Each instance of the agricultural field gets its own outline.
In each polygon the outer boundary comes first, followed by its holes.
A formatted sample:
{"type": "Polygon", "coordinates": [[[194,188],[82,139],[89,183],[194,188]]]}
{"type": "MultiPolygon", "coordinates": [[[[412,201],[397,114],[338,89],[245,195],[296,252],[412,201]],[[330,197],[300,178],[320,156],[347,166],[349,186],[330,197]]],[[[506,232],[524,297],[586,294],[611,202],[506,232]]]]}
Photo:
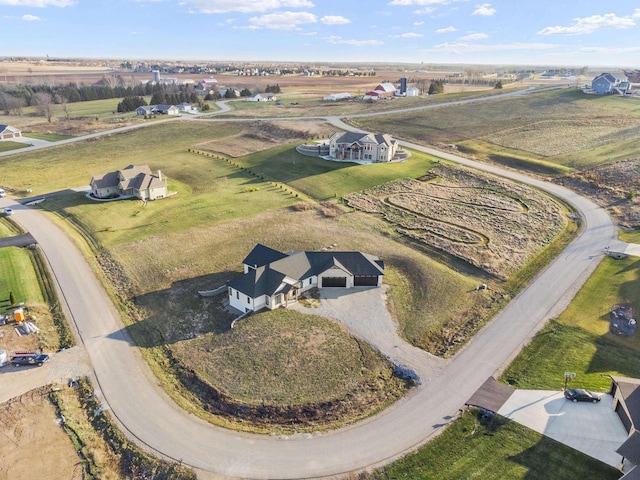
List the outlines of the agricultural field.
{"type": "Polygon", "coordinates": [[[518,388],[541,389],[558,389],[562,387],[564,371],[574,372],[578,375],[571,385],[577,388],[586,388],[601,392],[607,391],[611,385],[610,374],[636,378],[640,376],[640,336],[621,337],[609,333],[609,318],[611,307],[616,304],[628,304],[638,309],[638,292],[640,288],[640,260],[634,256],[618,260],[606,256],[567,309],[539,333],[502,375],[502,379],[518,388]]]}
{"type": "Polygon", "coordinates": [[[585,95],[579,89],[559,89],[530,94],[522,97],[448,107],[444,109],[432,109],[427,112],[409,112],[401,114],[357,119],[357,124],[363,128],[374,131],[384,131],[403,139],[442,147],[453,146],[463,155],[550,175],[557,175],[565,169],[583,169],[602,164],[637,157],[640,153],[636,139],[640,130],[640,99],[614,96],[601,97],[585,95]]]}
{"type": "Polygon", "coordinates": [[[550,243],[566,227],[564,208],[549,197],[532,188],[503,179],[457,167],[441,165],[431,170],[424,180],[403,179],[378,186],[360,193],[346,195],[345,200],[348,205],[364,212],[380,215],[400,233],[418,242],[443,251],[465,261],[495,277],[505,280],[511,275],[525,266],[532,257],[550,243]]]}

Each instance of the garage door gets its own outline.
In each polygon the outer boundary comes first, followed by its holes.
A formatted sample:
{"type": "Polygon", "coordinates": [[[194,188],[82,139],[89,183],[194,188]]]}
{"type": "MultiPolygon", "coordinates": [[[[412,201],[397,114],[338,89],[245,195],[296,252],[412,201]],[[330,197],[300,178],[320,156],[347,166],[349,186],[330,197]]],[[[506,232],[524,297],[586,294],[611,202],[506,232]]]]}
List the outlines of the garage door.
{"type": "Polygon", "coordinates": [[[354,277],[354,286],[377,286],[378,282],[378,277],[374,275],[375,276],[358,276],[354,277]]]}
{"type": "Polygon", "coordinates": [[[628,416],[626,412],[622,406],[620,402],[619,402],[615,409],[616,414],[617,413],[621,420],[626,430],[629,432],[631,428],[631,421],[628,416]]]}
{"type": "Polygon", "coordinates": [[[346,277],[323,277],[322,280],[322,287],[346,287],[346,277]]]}

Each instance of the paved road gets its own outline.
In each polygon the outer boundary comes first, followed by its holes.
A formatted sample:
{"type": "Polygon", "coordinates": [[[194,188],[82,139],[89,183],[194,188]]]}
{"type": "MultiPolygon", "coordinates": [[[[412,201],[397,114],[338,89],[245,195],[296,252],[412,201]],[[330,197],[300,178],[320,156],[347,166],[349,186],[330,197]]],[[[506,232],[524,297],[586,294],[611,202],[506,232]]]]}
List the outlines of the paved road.
{"type": "MultiPolygon", "coordinates": [[[[558,259],[552,264],[464,349],[444,368],[432,370],[433,378],[423,378],[423,384],[393,407],[375,417],[348,428],[323,434],[270,437],[241,434],[213,427],[177,409],[157,387],[147,368],[127,342],[117,313],[85,259],[65,234],[38,212],[16,204],[14,218],[26,227],[39,242],[48,258],[72,319],[78,330],[88,351],[101,389],[113,412],[125,428],[141,442],[161,453],[195,467],[228,476],[255,478],[297,478],[338,474],[385,462],[422,443],[446,424],[471,395],[486,379],[510,360],[524,343],[549,317],[557,315],[569,301],[597,264],[604,246],[615,243],[615,228],[607,215],[600,207],[564,188],[416,145],[404,144],[413,148],[512,178],[548,190],[574,204],[584,218],[585,230],[558,259]]],[[[419,371],[429,371],[428,366],[420,364],[420,356],[415,356],[412,367],[419,371]]]]}
{"type": "MultiPolygon", "coordinates": [[[[227,476],[265,479],[328,476],[383,463],[422,443],[446,424],[479,386],[498,369],[505,365],[545,321],[562,310],[599,262],[603,248],[615,239],[615,228],[605,211],[590,201],[562,187],[411,144],[404,145],[511,178],[548,190],[575,205],[584,219],[585,228],[580,236],[520,294],[450,362],[394,406],[377,416],[350,427],[327,433],[281,437],[249,435],[215,428],[179,410],[159,389],[147,368],[127,342],[117,312],[87,262],[69,238],[41,213],[16,204],[14,216],[39,242],[49,261],[69,311],[69,316],[77,327],[89,354],[101,390],[114,414],[124,427],[141,442],[167,456],[201,469],[227,476]]],[[[410,365],[417,370],[427,370],[424,365],[410,365]]]]}

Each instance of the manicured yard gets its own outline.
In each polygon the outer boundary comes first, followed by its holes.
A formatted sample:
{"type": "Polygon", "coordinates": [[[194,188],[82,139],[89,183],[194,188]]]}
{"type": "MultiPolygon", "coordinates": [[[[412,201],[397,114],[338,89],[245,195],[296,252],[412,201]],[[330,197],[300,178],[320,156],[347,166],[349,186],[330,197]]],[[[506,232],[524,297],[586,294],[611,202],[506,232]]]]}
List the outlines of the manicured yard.
{"type": "Polygon", "coordinates": [[[28,250],[15,247],[0,248],[0,300],[4,309],[12,307],[8,302],[10,293],[13,292],[17,302],[36,303],[44,303],[45,300],[41,291],[38,275],[34,268],[33,259],[33,253],[28,250]]]}
{"type": "Polygon", "coordinates": [[[15,150],[23,148],[25,148],[29,145],[22,143],[10,141],[4,140],[6,141],[0,141],[0,152],[3,152],[15,150]]]}
{"type": "Polygon", "coordinates": [[[416,452],[408,455],[400,460],[371,474],[363,474],[361,480],[424,480],[450,480],[471,479],[494,480],[615,480],[622,476],[619,471],[566,446],[516,423],[499,417],[494,418],[488,425],[481,424],[477,411],[471,410],[455,421],[439,436],[416,452]]]}
{"type": "Polygon", "coordinates": [[[559,389],[563,386],[564,372],[574,372],[578,375],[571,385],[602,391],[608,390],[611,382],[608,375],[619,375],[633,377],[640,377],[640,333],[630,337],[619,337],[609,333],[609,315],[612,305],[620,303],[633,305],[637,312],[640,287],[640,259],[631,257],[621,260],[606,257],[564,313],[539,333],[502,375],[502,379],[520,388],[547,389],[559,389]]]}

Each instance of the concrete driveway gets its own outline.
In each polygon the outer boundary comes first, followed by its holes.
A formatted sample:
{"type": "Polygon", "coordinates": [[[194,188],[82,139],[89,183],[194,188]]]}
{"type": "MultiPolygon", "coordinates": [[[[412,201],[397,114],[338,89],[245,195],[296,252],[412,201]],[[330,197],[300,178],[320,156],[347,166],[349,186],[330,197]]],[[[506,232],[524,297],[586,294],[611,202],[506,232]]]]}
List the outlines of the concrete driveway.
{"type": "Polygon", "coordinates": [[[348,289],[338,288],[326,288],[319,290],[321,306],[317,308],[308,308],[298,304],[289,307],[305,313],[319,315],[337,320],[341,323],[354,335],[368,342],[395,364],[402,367],[409,374],[415,374],[422,383],[441,372],[448,362],[411,345],[399,336],[397,326],[388,311],[386,305],[386,292],[389,286],[385,285],[380,287],[356,287],[348,289]],[[407,367],[411,365],[414,369],[407,367]]]}
{"type": "Polygon", "coordinates": [[[537,390],[516,390],[497,413],[614,467],[618,467],[623,458],[615,452],[627,438],[628,434],[618,416],[612,409],[613,396],[602,393],[600,403],[579,402],[575,403],[565,399],[562,392],[537,390]]]}

